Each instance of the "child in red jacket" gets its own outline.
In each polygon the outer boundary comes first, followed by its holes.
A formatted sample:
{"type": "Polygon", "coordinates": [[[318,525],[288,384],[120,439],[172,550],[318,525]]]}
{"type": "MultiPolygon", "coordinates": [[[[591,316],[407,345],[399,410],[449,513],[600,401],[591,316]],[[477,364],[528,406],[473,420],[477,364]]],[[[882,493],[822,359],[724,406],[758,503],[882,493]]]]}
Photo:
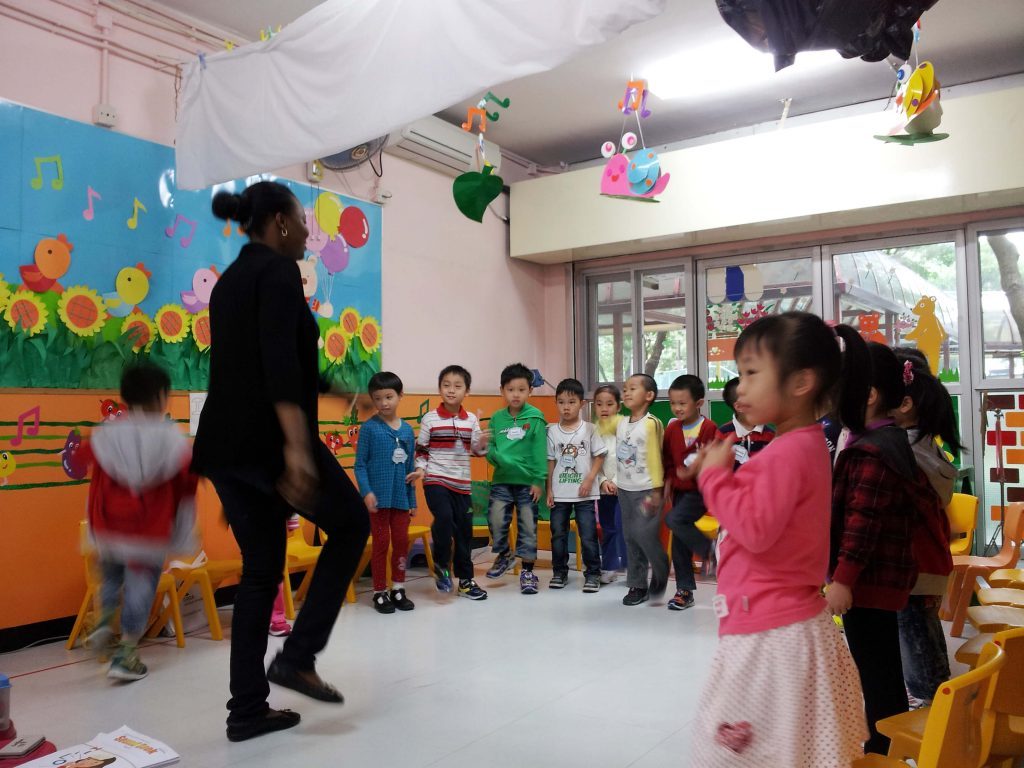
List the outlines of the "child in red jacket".
{"type": "Polygon", "coordinates": [[[835,466],[832,498],[831,583],[825,596],[834,613],[843,615],[848,645],[860,675],[870,736],[864,751],[886,754],[890,742],[875,727],[878,720],[909,710],[901,659],[897,613],[905,607],[919,571],[914,552],[914,528],[938,513],[939,498],[918,466],[906,434],[887,414],[900,406],[904,393],[902,367],[892,350],[882,344],[868,343],[872,364],[872,380],[863,433],[852,433],[835,466]]]}
{"type": "Polygon", "coordinates": [[[671,492],[672,506],[666,517],[666,524],[673,534],[671,552],[677,587],[676,593],[668,602],[669,610],[685,610],[694,604],[693,592],[696,588],[692,556],[697,553],[704,560],[708,555],[710,544],[706,537],[694,525],[707,511],[697,484],[696,460],[700,448],[711,444],[719,434],[715,424],[701,415],[700,410],[704,402],[705,390],[703,382],[695,375],[682,375],[673,380],[669,388],[669,404],[675,419],[666,427],[663,445],[663,459],[666,488],[671,492]]]}
{"type": "Polygon", "coordinates": [[[167,554],[191,551],[196,477],[188,471],[192,450],[177,426],[166,418],[170,381],[164,370],[149,364],[139,364],[126,369],[121,379],[121,395],[129,410],[124,418],[97,427],[83,449],[85,460],[94,465],[88,501],[88,518],[91,541],[96,550],[102,573],[101,600],[102,612],[99,624],[86,641],[86,647],[101,650],[109,644],[113,634],[111,619],[121,601],[121,641],[109,668],[108,677],[129,681],[144,678],[148,671],[138,656],[137,647],[144,631],[167,554]]]}

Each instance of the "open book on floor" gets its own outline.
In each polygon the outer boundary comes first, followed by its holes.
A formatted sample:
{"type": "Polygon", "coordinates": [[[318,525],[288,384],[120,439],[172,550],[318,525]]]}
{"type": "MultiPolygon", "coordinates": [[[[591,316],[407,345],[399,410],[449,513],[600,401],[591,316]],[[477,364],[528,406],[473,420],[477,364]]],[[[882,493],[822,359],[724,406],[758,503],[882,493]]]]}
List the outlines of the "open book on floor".
{"type": "Polygon", "coordinates": [[[111,768],[157,768],[177,762],[180,756],[161,742],[134,731],[126,725],[110,733],[100,733],[88,743],[70,747],[23,764],[22,768],[99,768],[107,766],[111,768]]]}

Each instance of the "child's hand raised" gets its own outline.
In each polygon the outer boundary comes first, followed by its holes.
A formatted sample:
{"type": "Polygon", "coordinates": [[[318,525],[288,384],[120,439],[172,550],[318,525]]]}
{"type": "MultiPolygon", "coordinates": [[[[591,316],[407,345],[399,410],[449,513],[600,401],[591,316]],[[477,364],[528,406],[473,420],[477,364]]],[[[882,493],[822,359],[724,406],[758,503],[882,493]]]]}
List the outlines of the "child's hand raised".
{"type": "Polygon", "coordinates": [[[699,472],[711,468],[731,469],[734,465],[735,457],[733,446],[735,442],[735,436],[731,434],[723,439],[717,439],[709,445],[701,449],[698,458],[699,472]]]}
{"type": "Polygon", "coordinates": [[[413,484],[418,481],[422,480],[425,475],[425,471],[421,468],[418,468],[406,476],[405,481],[408,484],[413,484]]]}

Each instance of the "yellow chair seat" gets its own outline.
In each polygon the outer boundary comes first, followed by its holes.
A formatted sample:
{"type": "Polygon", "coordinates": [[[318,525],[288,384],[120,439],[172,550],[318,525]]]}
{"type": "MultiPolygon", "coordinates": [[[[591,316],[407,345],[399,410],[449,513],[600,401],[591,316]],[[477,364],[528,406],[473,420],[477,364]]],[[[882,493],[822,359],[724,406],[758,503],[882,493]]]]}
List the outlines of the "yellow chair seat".
{"type": "Polygon", "coordinates": [[[926,707],[888,717],[878,721],[876,725],[878,731],[892,740],[889,752],[889,757],[916,757],[920,752],[924,732],[930,712],[930,708],[926,707]]]}
{"type": "Polygon", "coordinates": [[[696,521],[695,526],[703,535],[712,540],[718,537],[719,529],[719,523],[715,517],[706,514],[696,521]]]}
{"type": "Polygon", "coordinates": [[[996,632],[1015,627],[1024,627],[1024,608],[993,605],[986,606],[973,606],[967,609],[968,620],[981,632],[996,632]]]}
{"type": "Polygon", "coordinates": [[[964,537],[966,538],[955,539],[950,542],[950,553],[955,556],[967,555],[970,551],[972,540],[973,539],[964,537]]]}
{"type": "Polygon", "coordinates": [[[983,633],[975,636],[959,647],[955,653],[956,660],[973,668],[976,666],[982,649],[986,644],[992,641],[993,633],[983,633]]]}
{"type": "MultiPolygon", "coordinates": [[[[177,603],[181,602],[192,586],[199,585],[202,597],[204,610],[212,640],[219,641],[223,640],[223,632],[216,606],[214,592],[221,582],[230,577],[240,576],[243,562],[239,559],[209,561],[195,568],[170,568],[169,573],[177,584],[177,603]]],[[[159,616],[147,636],[155,637],[172,617],[170,605],[159,616]]]]}
{"type": "Polygon", "coordinates": [[[1024,590],[1024,569],[1018,568],[1008,568],[995,571],[988,577],[988,581],[991,586],[995,588],[1005,588],[1009,587],[1024,590]]]}
{"type": "Polygon", "coordinates": [[[978,590],[977,595],[978,600],[981,605],[998,605],[1024,608],[1024,590],[1012,588],[989,588],[978,590]]]}

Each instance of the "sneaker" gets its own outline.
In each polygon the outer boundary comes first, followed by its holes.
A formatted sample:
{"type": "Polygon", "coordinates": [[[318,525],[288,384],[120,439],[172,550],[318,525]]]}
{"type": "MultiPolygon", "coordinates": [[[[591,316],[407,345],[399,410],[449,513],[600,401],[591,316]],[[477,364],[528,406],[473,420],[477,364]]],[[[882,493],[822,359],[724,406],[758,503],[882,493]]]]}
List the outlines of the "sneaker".
{"type": "Polygon", "coordinates": [[[634,606],[648,601],[649,597],[648,590],[640,588],[631,587],[622,601],[623,605],[630,606],[634,606]]]}
{"type": "Polygon", "coordinates": [[[539,587],[539,580],[536,574],[532,571],[523,570],[520,575],[520,588],[522,594],[537,594],[539,587]]]}
{"type": "Polygon", "coordinates": [[[440,592],[444,592],[449,593],[453,591],[453,583],[449,571],[435,564],[434,575],[435,573],[435,583],[436,589],[440,592]]]}
{"type": "Polygon", "coordinates": [[[616,581],[618,577],[618,573],[619,572],[615,571],[606,570],[601,572],[600,579],[601,584],[608,584],[612,583],[616,581]]]}
{"type": "Polygon", "coordinates": [[[269,635],[277,637],[289,636],[291,632],[291,627],[287,621],[282,620],[280,621],[272,621],[269,628],[269,635]]]}
{"type": "Polygon", "coordinates": [[[567,574],[555,573],[549,581],[549,589],[563,589],[567,584],[567,574]]]}
{"type": "Polygon", "coordinates": [[[930,705],[929,701],[925,699],[917,698],[907,689],[908,706],[910,710],[920,709],[930,705]]]}
{"type": "Polygon", "coordinates": [[[378,613],[385,614],[393,614],[395,611],[395,607],[391,600],[390,595],[386,592],[382,591],[374,594],[372,600],[373,606],[378,613]]]}
{"type": "Polygon", "coordinates": [[[400,587],[391,591],[390,599],[395,608],[400,611],[409,611],[414,609],[414,603],[406,597],[405,589],[400,587]]]}
{"type": "Polygon", "coordinates": [[[458,591],[461,596],[474,600],[482,600],[487,599],[488,594],[472,579],[460,580],[458,591]]]}
{"type": "Polygon", "coordinates": [[[695,600],[691,591],[681,589],[676,591],[675,595],[669,600],[667,606],[669,610],[681,611],[691,607],[695,604],[695,600]]]}
{"type": "Polygon", "coordinates": [[[582,591],[585,593],[594,593],[599,591],[601,583],[598,574],[589,574],[585,576],[584,585],[582,591]]]}
{"type": "Polygon", "coordinates": [[[515,555],[509,552],[499,553],[492,566],[486,574],[489,579],[496,579],[500,577],[514,566],[515,560],[515,555]]]}
{"type": "Polygon", "coordinates": [[[287,709],[277,710],[270,709],[255,717],[228,723],[226,731],[227,737],[232,742],[244,741],[268,733],[286,729],[296,726],[301,719],[299,714],[287,709]]]}
{"type": "Polygon", "coordinates": [[[107,674],[108,678],[127,681],[139,680],[147,676],[148,668],[141,662],[136,647],[121,645],[114,657],[107,674]]]}

